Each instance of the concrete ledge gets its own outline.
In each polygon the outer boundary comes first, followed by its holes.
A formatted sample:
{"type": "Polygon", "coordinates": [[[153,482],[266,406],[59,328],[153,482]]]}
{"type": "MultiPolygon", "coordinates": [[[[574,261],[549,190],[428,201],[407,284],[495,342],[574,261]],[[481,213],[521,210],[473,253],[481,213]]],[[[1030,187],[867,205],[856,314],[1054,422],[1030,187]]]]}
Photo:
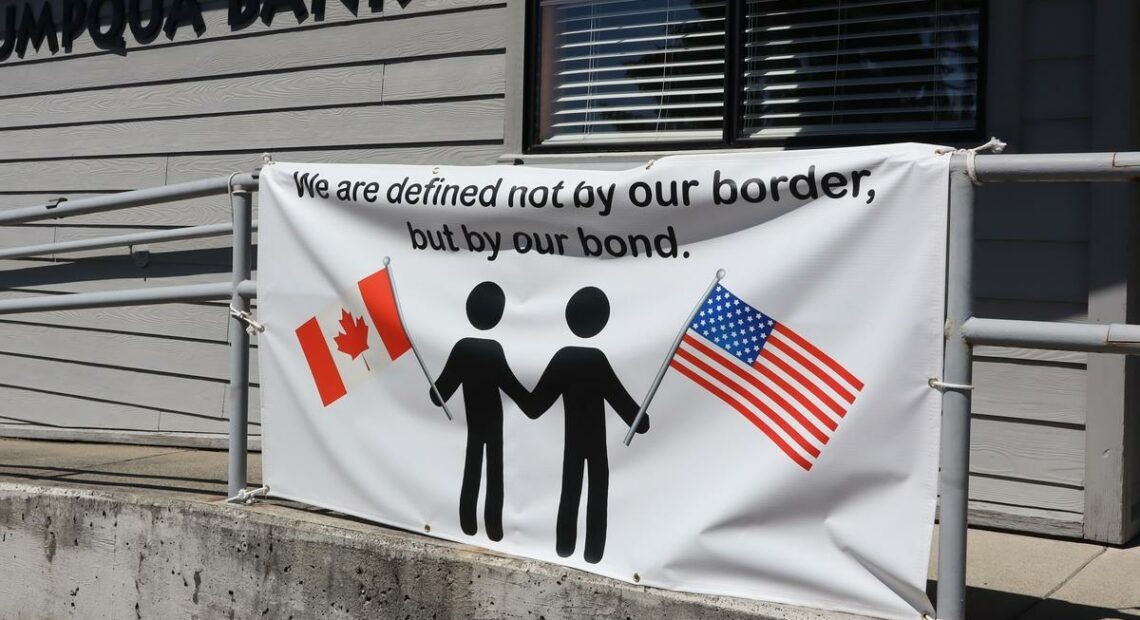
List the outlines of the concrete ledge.
{"type": "Polygon", "coordinates": [[[493,554],[474,548],[334,516],[268,503],[243,508],[209,501],[213,496],[183,496],[0,482],[0,618],[310,618],[493,619],[544,620],[590,618],[652,618],[661,620],[858,618],[850,616],[728,598],[681,594],[631,585],[550,564],[493,554]]]}

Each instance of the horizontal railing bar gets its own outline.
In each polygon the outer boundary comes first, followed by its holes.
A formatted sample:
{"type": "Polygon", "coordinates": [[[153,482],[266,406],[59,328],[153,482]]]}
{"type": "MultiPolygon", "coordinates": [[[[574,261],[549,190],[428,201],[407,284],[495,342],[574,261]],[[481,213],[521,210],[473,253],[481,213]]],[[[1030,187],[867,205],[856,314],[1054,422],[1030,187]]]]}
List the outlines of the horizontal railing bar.
{"type": "Polygon", "coordinates": [[[257,294],[256,280],[244,280],[237,286],[238,294],[245,298],[250,299],[255,298],[257,294]]]}
{"type": "MultiPolygon", "coordinates": [[[[98,212],[117,210],[219,194],[227,194],[231,186],[231,177],[227,176],[105,195],[0,212],[0,225],[16,224],[98,212]]],[[[257,177],[248,172],[232,176],[232,186],[257,191],[257,177]]]]}
{"type": "MultiPolygon", "coordinates": [[[[975,172],[980,182],[1023,181],[1096,181],[1140,179],[1140,151],[1112,153],[1019,154],[980,154],[975,157],[975,172]]],[[[953,165],[958,169],[965,169],[965,157],[955,157],[953,165]]]]}
{"type": "MultiPolygon", "coordinates": [[[[151,231],[81,240],[34,245],[0,250],[0,259],[13,259],[81,251],[130,246],[145,244],[227,236],[232,235],[232,224],[223,223],[155,231],[151,231]]],[[[256,230],[256,221],[251,229],[256,230]]]]}
{"type": "Polygon", "coordinates": [[[963,324],[961,331],[966,340],[973,345],[986,345],[1108,353],[1125,353],[1140,354],[1140,325],[1120,324],[1091,324],[993,319],[972,317],[963,324]]]}
{"type": "MultiPolygon", "coordinates": [[[[180,285],[142,289],[54,295],[40,295],[28,298],[0,300],[0,315],[30,312],[124,306],[155,305],[169,303],[221,300],[230,300],[234,286],[229,282],[203,284],[180,285]]],[[[238,285],[239,295],[252,297],[256,295],[256,284],[252,281],[244,281],[238,285]]]]}

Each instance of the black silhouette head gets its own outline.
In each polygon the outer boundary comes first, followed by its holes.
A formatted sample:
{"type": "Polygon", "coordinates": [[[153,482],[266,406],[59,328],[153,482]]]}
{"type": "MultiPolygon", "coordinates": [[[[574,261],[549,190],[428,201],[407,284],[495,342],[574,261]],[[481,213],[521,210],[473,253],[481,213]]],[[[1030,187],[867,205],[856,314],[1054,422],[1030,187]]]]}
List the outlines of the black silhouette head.
{"type": "Polygon", "coordinates": [[[469,320],[474,327],[483,330],[491,329],[502,319],[505,303],[505,294],[499,285],[490,281],[485,281],[474,287],[468,297],[466,304],[466,311],[469,320]]]}
{"type": "Polygon", "coordinates": [[[595,287],[584,287],[575,293],[568,302],[566,309],[566,319],[569,327],[574,334],[582,338],[589,338],[599,333],[607,324],[610,313],[610,307],[608,299],[604,292],[595,287]]]}

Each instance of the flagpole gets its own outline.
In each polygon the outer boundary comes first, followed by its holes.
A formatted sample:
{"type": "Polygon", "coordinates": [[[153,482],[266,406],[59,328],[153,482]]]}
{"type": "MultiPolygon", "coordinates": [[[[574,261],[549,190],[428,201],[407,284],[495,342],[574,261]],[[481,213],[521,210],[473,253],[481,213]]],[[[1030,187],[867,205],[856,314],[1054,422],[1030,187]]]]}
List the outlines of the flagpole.
{"type": "Polygon", "coordinates": [[[638,426],[645,417],[647,409],[657,390],[691,323],[709,295],[727,273],[724,269],[718,269],[712,281],[702,295],[686,319],[681,329],[676,336],[668,353],[634,419],[624,439],[624,445],[629,446],[638,426]]]}
{"type": "Polygon", "coordinates": [[[415,344],[404,320],[404,315],[396,288],[390,257],[385,256],[383,260],[385,267],[388,271],[388,280],[395,304],[398,318],[402,329],[407,337],[413,353],[429,383],[432,393],[438,400],[449,421],[454,419],[444,399],[436,386],[435,382],[415,344]]]}

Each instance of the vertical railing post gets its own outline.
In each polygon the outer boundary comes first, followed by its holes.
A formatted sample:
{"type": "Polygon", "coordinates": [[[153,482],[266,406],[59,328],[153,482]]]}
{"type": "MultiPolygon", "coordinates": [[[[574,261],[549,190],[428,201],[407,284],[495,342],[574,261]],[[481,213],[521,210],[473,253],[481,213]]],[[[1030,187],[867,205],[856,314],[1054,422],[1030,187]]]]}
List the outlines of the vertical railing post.
{"type": "MultiPolygon", "coordinates": [[[[248,436],[249,335],[244,322],[234,316],[229,323],[229,334],[231,371],[228,395],[229,415],[228,472],[228,497],[234,497],[246,488],[248,436]]],[[[233,187],[231,194],[233,225],[232,256],[232,283],[231,308],[241,312],[248,312],[250,307],[249,301],[238,293],[238,284],[251,278],[251,265],[252,237],[251,233],[252,211],[251,191],[243,187],[233,187]]]]}
{"type": "Polygon", "coordinates": [[[944,390],[942,402],[940,484],[940,532],[938,557],[937,617],[941,620],[963,620],[965,616],[967,522],[968,506],[971,390],[953,387],[970,385],[972,372],[972,348],[962,335],[962,324],[972,315],[972,264],[974,187],[964,168],[963,156],[955,155],[951,165],[949,196],[949,220],[947,266],[946,341],[942,382],[951,385],[944,390]]]}

